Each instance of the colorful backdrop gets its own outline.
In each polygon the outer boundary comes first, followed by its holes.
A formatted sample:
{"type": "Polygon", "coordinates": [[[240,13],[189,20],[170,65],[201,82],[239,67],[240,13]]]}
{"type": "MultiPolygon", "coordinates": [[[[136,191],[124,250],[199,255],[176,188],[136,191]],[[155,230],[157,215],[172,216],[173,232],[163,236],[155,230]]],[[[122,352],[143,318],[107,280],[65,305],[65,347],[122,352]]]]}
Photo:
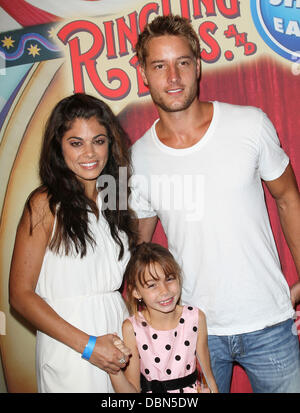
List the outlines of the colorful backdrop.
{"type": "MultiPolygon", "coordinates": [[[[43,127],[52,108],[60,99],[74,92],[84,91],[105,100],[113,109],[134,143],[150,126],[157,114],[137,69],[134,47],[138,34],[145,24],[159,14],[179,14],[190,19],[200,38],[202,54],[202,72],[199,97],[203,100],[216,100],[259,107],[266,112],[275,125],[283,147],[290,157],[298,182],[300,182],[299,98],[300,86],[300,0],[157,0],[153,1],[137,0],[43,0],[0,0],[0,174],[1,178],[0,195],[0,340],[3,369],[8,392],[36,392],[34,364],[35,330],[10,308],[8,301],[8,278],[15,233],[25,200],[32,189],[38,185],[38,161],[43,127]]],[[[297,280],[296,271],[282,234],[273,200],[266,194],[270,217],[285,275],[290,285],[297,280]]],[[[235,366],[231,392],[252,392],[249,381],[241,368],[235,366]]],[[[160,225],[155,234],[155,240],[166,245],[166,238],[160,225]]]]}

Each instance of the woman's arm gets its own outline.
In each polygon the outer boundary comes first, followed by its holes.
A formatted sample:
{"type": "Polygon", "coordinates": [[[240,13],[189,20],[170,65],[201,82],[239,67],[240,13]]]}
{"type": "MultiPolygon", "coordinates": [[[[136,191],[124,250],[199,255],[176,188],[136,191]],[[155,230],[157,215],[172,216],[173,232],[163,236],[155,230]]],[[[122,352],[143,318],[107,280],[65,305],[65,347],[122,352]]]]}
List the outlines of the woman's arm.
{"type": "Polygon", "coordinates": [[[124,343],[131,351],[131,356],[127,365],[124,369],[119,371],[116,375],[111,375],[111,381],[114,388],[117,393],[136,393],[140,392],[140,366],[139,355],[138,350],[136,345],[136,341],[132,324],[129,320],[125,320],[123,324],[123,337],[124,343]]]}
{"type": "MultiPolygon", "coordinates": [[[[45,193],[36,193],[31,200],[31,206],[32,212],[31,216],[32,228],[32,232],[30,235],[30,215],[27,207],[25,208],[17,230],[15,243],[11,265],[9,286],[10,304],[25,318],[39,330],[72,348],[77,352],[82,353],[88,341],[89,335],[68,323],[55,312],[35,291],[42,264],[46,249],[50,239],[54,222],[54,218],[49,208],[47,196],[45,193]]],[[[89,361],[94,364],[110,373],[116,373],[121,367],[119,360],[124,356],[113,344],[113,335],[106,335],[98,338],[93,352],[89,361]]]]}
{"type": "Polygon", "coordinates": [[[209,351],[208,346],[207,331],[206,318],[204,313],[200,309],[199,312],[198,335],[196,351],[198,359],[202,370],[211,392],[215,393],[219,392],[217,386],[211,367],[209,351]]]}

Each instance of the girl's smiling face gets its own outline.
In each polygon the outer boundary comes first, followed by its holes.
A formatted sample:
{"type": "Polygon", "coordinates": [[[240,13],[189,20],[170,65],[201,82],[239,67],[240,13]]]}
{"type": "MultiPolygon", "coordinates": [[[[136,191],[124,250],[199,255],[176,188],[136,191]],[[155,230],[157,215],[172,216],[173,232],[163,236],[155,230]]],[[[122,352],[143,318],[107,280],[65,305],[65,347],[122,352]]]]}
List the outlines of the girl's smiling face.
{"type": "Polygon", "coordinates": [[[153,311],[157,312],[168,313],[174,311],[180,297],[180,283],[177,275],[172,273],[166,274],[159,263],[151,263],[145,272],[144,283],[137,281],[137,287],[133,292],[134,297],[138,299],[142,299],[150,314],[153,311]]]}

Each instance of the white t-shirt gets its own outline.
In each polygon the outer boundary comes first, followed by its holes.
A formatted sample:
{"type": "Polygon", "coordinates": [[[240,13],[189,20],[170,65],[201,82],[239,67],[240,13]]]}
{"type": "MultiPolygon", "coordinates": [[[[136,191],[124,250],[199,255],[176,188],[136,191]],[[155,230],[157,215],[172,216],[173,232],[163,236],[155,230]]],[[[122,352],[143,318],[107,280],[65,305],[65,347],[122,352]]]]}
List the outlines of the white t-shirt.
{"type": "Polygon", "coordinates": [[[269,119],[260,109],[213,102],[214,111],[212,121],[206,133],[201,140],[191,147],[183,149],[176,149],[166,146],[158,139],[155,129],[156,120],[150,129],[132,147],[134,174],[132,181],[133,192],[131,198],[132,206],[140,218],[157,215],[160,219],[168,240],[168,247],[183,269],[183,281],[182,302],[200,307],[206,314],[209,334],[230,335],[255,331],[285,320],[294,315],[288,284],[283,276],[267,212],[261,180],[273,180],[282,175],[290,160],[281,148],[274,128],[269,119]]]}

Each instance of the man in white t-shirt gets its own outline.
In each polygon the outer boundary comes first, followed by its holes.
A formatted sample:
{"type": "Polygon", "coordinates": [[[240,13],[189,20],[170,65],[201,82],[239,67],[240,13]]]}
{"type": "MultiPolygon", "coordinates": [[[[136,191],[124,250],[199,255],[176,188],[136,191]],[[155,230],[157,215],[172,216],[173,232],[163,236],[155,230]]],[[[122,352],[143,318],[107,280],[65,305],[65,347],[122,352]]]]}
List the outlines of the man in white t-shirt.
{"type": "Polygon", "coordinates": [[[284,234],[300,275],[300,197],[295,178],[287,156],[281,148],[274,128],[267,116],[260,109],[217,102],[202,102],[198,100],[198,84],[200,73],[200,48],[198,38],[191,25],[179,16],[159,16],[150,23],[139,36],[136,48],[143,80],[148,87],[160,117],[147,132],[132,147],[134,174],[132,182],[132,204],[139,217],[140,241],[151,241],[159,217],[166,234],[169,248],[183,269],[183,281],[182,302],[200,307],[206,314],[212,367],[220,392],[229,392],[233,361],[239,362],[245,369],[255,392],[300,392],[300,375],[299,342],[293,328],[294,305],[300,300],[300,281],[290,289],[281,271],[280,264],[268,217],[261,180],[263,180],[276,201],[284,234]]]}

